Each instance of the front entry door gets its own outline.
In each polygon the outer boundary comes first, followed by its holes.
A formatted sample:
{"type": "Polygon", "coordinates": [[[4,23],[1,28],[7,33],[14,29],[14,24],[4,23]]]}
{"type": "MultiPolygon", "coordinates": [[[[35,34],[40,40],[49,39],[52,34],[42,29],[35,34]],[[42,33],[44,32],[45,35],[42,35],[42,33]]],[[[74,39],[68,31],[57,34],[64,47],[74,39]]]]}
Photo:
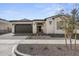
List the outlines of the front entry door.
{"type": "Polygon", "coordinates": [[[42,26],[37,26],[37,33],[42,33],[42,26]]]}

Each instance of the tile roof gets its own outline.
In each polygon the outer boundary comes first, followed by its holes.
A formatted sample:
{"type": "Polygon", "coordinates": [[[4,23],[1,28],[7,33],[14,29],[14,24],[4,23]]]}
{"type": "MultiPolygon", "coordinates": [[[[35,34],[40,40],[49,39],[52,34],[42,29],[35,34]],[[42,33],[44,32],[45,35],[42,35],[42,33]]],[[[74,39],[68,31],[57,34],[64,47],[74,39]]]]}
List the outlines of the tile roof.
{"type": "Polygon", "coordinates": [[[45,21],[45,19],[35,19],[32,21],[45,21]]]}

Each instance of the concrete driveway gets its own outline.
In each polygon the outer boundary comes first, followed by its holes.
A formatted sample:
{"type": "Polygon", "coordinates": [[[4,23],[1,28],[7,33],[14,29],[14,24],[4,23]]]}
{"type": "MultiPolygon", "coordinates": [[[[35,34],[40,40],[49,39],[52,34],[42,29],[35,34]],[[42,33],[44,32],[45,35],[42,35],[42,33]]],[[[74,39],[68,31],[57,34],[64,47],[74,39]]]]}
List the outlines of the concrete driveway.
{"type": "Polygon", "coordinates": [[[6,34],[0,35],[0,40],[3,39],[1,40],[6,39],[15,40],[20,39],[18,40],[22,39],[20,40],[26,39],[27,36],[15,36],[13,33],[10,33],[6,34]]]}

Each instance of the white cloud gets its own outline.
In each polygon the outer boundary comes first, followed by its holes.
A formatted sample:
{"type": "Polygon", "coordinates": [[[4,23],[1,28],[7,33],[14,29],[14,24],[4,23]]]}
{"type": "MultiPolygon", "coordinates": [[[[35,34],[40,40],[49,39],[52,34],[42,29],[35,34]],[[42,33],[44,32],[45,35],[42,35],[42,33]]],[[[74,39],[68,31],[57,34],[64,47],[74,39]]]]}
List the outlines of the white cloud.
{"type": "Polygon", "coordinates": [[[56,14],[59,13],[60,10],[64,9],[64,7],[60,5],[54,5],[56,6],[53,5],[51,6],[50,6],[42,10],[41,11],[42,14],[44,14],[44,13],[50,16],[51,14],[51,16],[56,14]]]}

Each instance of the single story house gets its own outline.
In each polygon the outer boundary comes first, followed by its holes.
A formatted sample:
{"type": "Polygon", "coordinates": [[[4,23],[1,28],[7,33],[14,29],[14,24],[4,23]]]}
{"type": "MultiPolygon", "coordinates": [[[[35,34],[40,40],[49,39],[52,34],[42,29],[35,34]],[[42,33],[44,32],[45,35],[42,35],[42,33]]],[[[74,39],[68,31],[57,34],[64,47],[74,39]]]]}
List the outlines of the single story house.
{"type": "Polygon", "coordinates": [[[12,29],[11,25],[12,26],[10,22],[4,19],[0,18],[0,34],[5,33],[11,32],[11,27],[12,29]]]}
{"type": "MultiPolygon", "coordinates": [[[[63,26],[58,22],[61,22],[61,18],[58,16],[53,16],[43,19],[38,19],[30,20],[26,19],[16,20],[9,21],[12,23],[12,33],[31,33],[35,34],[38,33],[51,34],[63,34],[64,32],[65,31],[61,30],[61,26],[63,26]]],[[[76,31],[79,33],[79,30],[76,31]]],[[[79,22],[78,23],[79,25],[79,22]]],[[[79,27],[78,26],[78,28],[79,28],[79,27]]]]}

